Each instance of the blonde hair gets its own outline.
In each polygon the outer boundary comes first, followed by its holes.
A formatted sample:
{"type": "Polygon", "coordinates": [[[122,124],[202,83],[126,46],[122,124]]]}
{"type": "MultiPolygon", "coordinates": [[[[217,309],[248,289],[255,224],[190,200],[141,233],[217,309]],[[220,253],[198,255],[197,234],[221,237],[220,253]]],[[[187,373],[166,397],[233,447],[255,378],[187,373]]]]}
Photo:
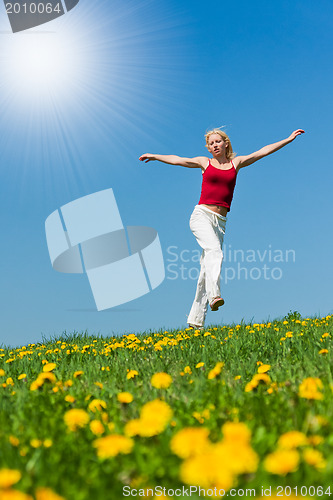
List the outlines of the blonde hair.
{"type": "Polygon", "coordinates": [[[220,135],[226,144],[226,157],[228,160],[232,160],[236,155],[233,151],[230,139],[227,134],[223,131],[222,132],[221,127],[219,128],[215,128],[209,131],[205,134],[206,146],[208,149],[208,144],[209,138],[211,135],[216,134],[220,135]]]}

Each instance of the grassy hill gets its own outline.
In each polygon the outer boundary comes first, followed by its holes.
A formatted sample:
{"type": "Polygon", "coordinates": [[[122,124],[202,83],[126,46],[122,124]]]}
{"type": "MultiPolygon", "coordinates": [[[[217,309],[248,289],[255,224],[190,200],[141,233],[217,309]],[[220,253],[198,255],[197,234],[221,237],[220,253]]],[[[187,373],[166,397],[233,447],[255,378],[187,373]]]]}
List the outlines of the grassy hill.
{"type": "Polygon", "coordinates": [[[13,349],[3,347],[0,351],[0,499],[36,500],[103,500],[137,496],[155,498],[190,497],[214,496],[255,496],[259,498],[271,488],[271,498],[328,498],[333,492],[333,406],[332,355],[333,315],[322,318],[302,318],[295,312],[280,320],[264,324],[248,324],[213,326],[202,331],[186,330],[163,331],[109,338],[76,333],[13,349]]]}

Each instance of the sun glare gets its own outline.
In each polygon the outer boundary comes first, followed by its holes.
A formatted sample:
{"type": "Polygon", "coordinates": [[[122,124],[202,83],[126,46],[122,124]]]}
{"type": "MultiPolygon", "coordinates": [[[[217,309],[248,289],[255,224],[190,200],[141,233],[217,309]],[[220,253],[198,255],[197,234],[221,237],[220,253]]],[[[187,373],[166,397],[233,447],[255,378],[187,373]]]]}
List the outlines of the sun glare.
{"type": "Polygon", "coordinates": [[[25,34],[12,35],[7,38],[5,50],[2,56],[2,82],[6,81],[6,86],[15,96],[15,100],[27,102],[42,98],[44,102],[48,98],[53,102],[59,98],[63,100],[70,96],[82,81],[83,74],[88,62],[83,60],[82,51],[76,38],[68,33],[60,32],[40,32],[25,34]]]}
{"type": "Polygon", "coordinates": [[[58,40],[53,36],[45,40],[41,40],[41,37],[29,38],[24,44],[20,43],[16,43],[13,48],[12,56],[13,74],[14,78],[21,81],[26,86],[33,89],[42,90],[52,84],[59,88],[69,78],[67,76],[73,62],[68,54],[68,50],[62,40],[58,40]]]}

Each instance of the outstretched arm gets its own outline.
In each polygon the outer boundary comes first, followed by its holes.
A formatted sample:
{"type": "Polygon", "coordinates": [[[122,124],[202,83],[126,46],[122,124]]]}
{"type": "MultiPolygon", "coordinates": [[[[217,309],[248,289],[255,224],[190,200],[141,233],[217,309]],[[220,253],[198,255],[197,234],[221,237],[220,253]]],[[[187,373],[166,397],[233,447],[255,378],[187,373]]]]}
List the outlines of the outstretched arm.
{"type": "Polygon", "coordinates": [[[190,168],[200,168],[204,167],[207,162],[207,157],[201,157],[187,158],[181,157],[174,155],[168,155],[150,154],[148,153],[141,156],[138,160],[147,162],[152,161],[158,161],[169,164],[182,166],[190,168]]]}
{"type": "Polygon", "coordinates": [[[249,155],[245,156],[239,156],[234,159],[235,167],[238,168],[242,168],[248,166],[261,159],[277,151],[293,141],[297,136],[303,134],[305,130],[299,129],[291,134],[288,138],[272,144],[268,145],[253,153],[249,155]]]}

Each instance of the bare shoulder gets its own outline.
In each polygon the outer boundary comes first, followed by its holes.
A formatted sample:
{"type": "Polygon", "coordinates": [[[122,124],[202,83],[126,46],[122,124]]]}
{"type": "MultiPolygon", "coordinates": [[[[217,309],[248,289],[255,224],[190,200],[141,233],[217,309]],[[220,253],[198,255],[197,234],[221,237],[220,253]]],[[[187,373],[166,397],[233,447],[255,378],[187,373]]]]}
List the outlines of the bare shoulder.
{"type": "Polygon", "coordinates": [[[246,157],[244,156],[235,156],[232,161],[237,172],[244,166],[244,162],[246,157]]]}
{"type": "Polygon", "coordinates": [[[200,156],[192,159],[196,161],[201,168],[203,174],[206,169],[209,163],[209,159],[208,157],[200,156]]]}
{"type": "Polygon", "coordinates": [[[205,170],[208,164],[208,158],[199,156],[198,157],[186,158],[181,158],[179,164],[186,167],[191,168],[199,168],[203,171],[205,170]]]}
{"type": "Polygon", "coordinates": [[[203,156],[196,156],[198,157],[194,157],[190,159],[189,159],[193,165],[194,165],[203,169],[205,169],[208,163],[208,158],[203,156]]]}

